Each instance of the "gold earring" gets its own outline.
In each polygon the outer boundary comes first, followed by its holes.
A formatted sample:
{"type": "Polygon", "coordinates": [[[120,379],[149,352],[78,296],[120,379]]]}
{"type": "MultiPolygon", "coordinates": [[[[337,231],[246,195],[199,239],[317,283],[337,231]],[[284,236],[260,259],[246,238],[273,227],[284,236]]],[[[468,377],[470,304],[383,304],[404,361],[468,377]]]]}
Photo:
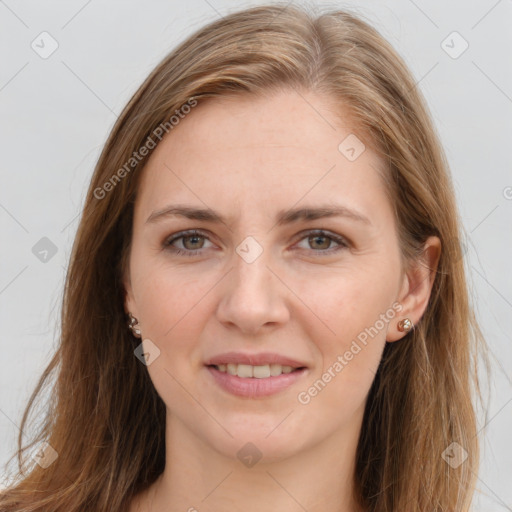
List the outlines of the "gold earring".
{"type": "Polygon", "coordinates": [[[402,332],[406,332],[412,329],[413,328],[413,324],[409,318],[405,318],[405,319],[400,320],[397,325],[398,330],[402,332]]]}
{"type": "Polygon", "coordinates": [[[129,321],[128,326],[132,333],[134,337],[139,338],[141,338],[141,334],[140,327],[138,323],[138,320],[130,313],[128,313],[129,317],[129,321]]]}

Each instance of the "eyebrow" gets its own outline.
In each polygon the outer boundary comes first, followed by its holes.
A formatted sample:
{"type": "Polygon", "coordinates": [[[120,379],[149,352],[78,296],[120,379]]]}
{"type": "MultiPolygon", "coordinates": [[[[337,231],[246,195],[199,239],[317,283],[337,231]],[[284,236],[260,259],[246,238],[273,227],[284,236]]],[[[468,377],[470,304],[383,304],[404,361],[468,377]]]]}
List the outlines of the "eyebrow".
{"type": "MultiPolygon", "coordinates": [[[[335,217],[343,217],[372,226],[371,222],[367,217],[360,213],[347,207],[340,205],[326,205],[326,206],[299,208],[284,210],[279,211],[276,216],[276,225],[282,225],[289,224],[300,221],[309,221],[322,218],[335,217]]],[[[198,208],[186,205],[169,205],[162,209],[153,211],[146,221],[146,224],[150,223],[154,223],[165,218],[174,217],[182,217],[194,220],[208,221],[210,222],[227,224],[227,219],[220,214],[209,208],[198,208]]]]}

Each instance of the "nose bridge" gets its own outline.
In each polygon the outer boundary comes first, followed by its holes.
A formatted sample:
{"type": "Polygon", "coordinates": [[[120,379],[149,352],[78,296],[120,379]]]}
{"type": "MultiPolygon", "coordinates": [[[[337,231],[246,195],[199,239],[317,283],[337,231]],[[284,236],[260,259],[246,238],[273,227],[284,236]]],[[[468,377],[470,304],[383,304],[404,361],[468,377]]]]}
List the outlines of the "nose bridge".
{"type": "Polygon", "coordinates": [[[260,250],[249,241],[243,241],[236,249],[236,254],[233,258],[233,268],[232,272],[236,287],[236,291],[256,293],[266,291],[267,295],[270,291],[270,286],[272,286],[270,282],[271,273],[266,265],[271,265],[270,258],[270,250],[263,250],[262,245],[260,250]]]}
{"type": "Polygon", "coordinates": [[[249,237],[238,245],[233,256],[233,263],[225,281],[217,313],[218,319],[224,323],[236,324],[241,330],[248,332],[254,332],[264,325],[269,323],[273,324],[285,321],[289,317],[284,299],[284,287],[269,269],[267,265],[272,269],[271,250],[264,250],[262,245],[254,239],[249,237]]]}

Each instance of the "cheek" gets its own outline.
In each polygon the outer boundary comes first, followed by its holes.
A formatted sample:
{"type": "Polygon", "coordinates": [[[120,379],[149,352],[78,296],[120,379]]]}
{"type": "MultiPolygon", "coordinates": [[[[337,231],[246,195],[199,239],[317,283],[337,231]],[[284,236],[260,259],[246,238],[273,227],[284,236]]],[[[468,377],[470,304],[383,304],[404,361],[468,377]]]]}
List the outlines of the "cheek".
{"type": "MultiPolygon", "coordinates": [[[[140,315],[144,320],[143,336],[152,340],[160,350],[160,358],[148,369],[158,389],[158,383],[166,382],[165,386],[175,387],[176,382],[171,378],[169,373],[180,382],[190,381],[191,373],[202,368],[204,355],[201,349],[200,341],[206,324],[214,314],[211,298],[220,277],[212,272],[195,272],[175,266],[169,268],[168,264],[155,263],[140,282],[140,294],[137,299],[140,315]],[[158,372],[159,368],[168,372],[158,372]]],[[[175,391],[181,392],[178,385],[175,391]]]]}
{"type": "Polygon", "coordinates": [[[388,297],[384,294],[376,295],[374,288],[362,287],[360,282],[346,280],[343,286],[333,287],[333,293],[317,304],[322,314],[322,319],[329,327],[330,331],[321,322],[315,321],[307,335],[313,340],[319,355],[320,367],[315,367],[310,379],[300,391],[297,400],[306,415],[317,415],[325,420],[325,428],[351,421],[357,411],[362,411],[381,359],[389,320],[384,321],[380,320],[380,314],[386,312],[389,304],[388,297]]]}
{"type": "Polygon", "coordinates": [[[198,309],[202,301],[215,283],[214,279],[209,279],[208,275],[194,276],[190,271],[186,272],[178,267],[171,267],[165,262],[154,261],[154,264],[148,264],[141,268],[140,277],[137,281],[136,294],[137,305],[140,316],[144,323],[143,335],[166,344],[169,338],[174,338],[175,331],[183,331],[185,326],[192,330],[197,325],[198,309]]]}
{"type": "Polygon", "coordinates": [[[191,376],[195,374],[195,367],[202,367],[202,357],[198,341],[201,337],[205,321],[211,313],[207,308],[205,297],[215,282],[205,279],[195,282],[190,277],[190,272],[185,278],[179,271],[153,267],[152,273],[147,273],[138,300],[140,315],[144,320],[143,336],[154,342],[160,351],[159,356],[148,368],[149,374],[155,388],[168,407],[174,410],[195,410],[196,404],[187,391],[191,389],[191,376]]]}
{"type": "Polygon", "coordinates": [[[332,414],[342,414],[336,406],[343,402],[345,410],[355,410],[361,405],[372,383],[380,361],[385,344],[387,331],[396,314],[392,306],[394,290],[391,281],[387,282],[368,269],[361,269],[334,280],[316,282],[314,286],[307,285],[310,293],[306,294],[305,284],[301,291],[309,298],[308,305],[318,316],[315,321],[302,323],[302,327],[308,328],[307,336],[314,341],[320,357],[321,367],[316,368],[310,383],[313,387],[306,391],[308,396],[332,410],[332,414]]]}
{"type": "Polygon", "coordinates": [[[344,351],[351,341],[377,324],[377,329],[379,333],[372,336],[384,340],[389,320],[384,324],[378,319],[390,309],[395,293],[393,282],[382,277],[383,276],[369,266],[361,269],[352,268],[337,275],[332,274],[311,280],[303,280],[297,295],[305,298],[304,302],[309,309],[312,316],[312,321],[308,323],[303,323],[303,327],[310,328],[310,337],[322,345],[322,351],[332,355],[333,352],[344,351]]]}

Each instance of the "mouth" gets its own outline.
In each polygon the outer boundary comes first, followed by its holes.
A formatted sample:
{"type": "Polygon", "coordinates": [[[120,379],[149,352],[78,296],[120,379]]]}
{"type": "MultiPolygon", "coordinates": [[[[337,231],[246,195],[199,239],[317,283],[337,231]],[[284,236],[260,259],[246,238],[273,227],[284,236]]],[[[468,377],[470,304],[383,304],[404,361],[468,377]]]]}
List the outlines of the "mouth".
{"type": "Polygon", "coordinates": [[[222,364],[205,364],[205,368],[209,373],[212,378],[212,384],[220,387],[223,391],[240,398],[251,399],[264,399],[273,395],[279,394],[294,386],[308,375],[309,370],[306,366],[296,367],[282,365],[274,363],[270,364],[255,365],[228,363],[222,364]]]}
{"type": "Polygon", "coordinates": [[[274,364],[253,365],[245,364],[227,363],[229,364],[207,365],[207,367],[218,370],[219,372],[246,379],[267,379],[273,377],[278,377],[283,374],[288,374],[305,370],[306,366],[294,367],[286,365],[274,364]]]}

